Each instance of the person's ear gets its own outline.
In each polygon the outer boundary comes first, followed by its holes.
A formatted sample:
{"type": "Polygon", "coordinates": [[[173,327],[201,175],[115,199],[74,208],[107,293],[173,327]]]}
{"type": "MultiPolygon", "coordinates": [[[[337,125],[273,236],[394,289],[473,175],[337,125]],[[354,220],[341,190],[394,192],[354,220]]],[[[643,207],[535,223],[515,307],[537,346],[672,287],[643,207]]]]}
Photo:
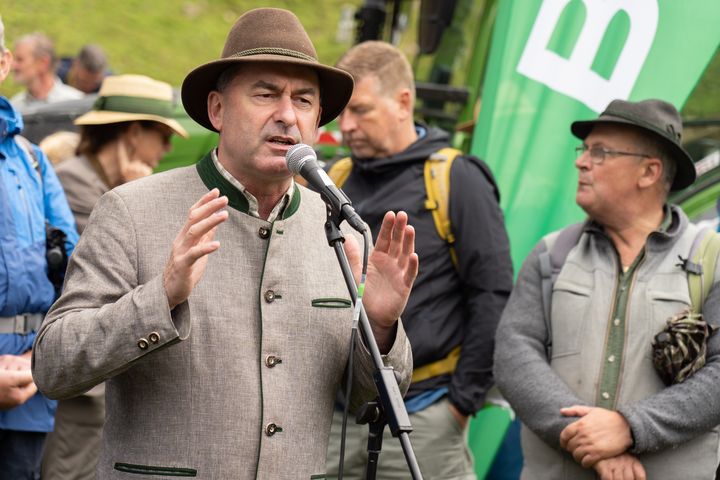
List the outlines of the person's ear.
{"type": "Polygon", "coordinates": [[[645,160],[642,165],[641,177],[638,180],[638,186],[642,188],[647,188],[659,182],[662,182],[663,172],[663,165],[660,159],[655,157],[652,157],[645,160]]]}
{"type": "Polygon", "coordinates": [[[409,89],[405,88],[400,89],[396,95],[396,101],[399,107],[398,114],[399,118],[404,121],[409,117],[413,117],[413,100],[412,95],[409,89]]]}
{"type": "Polygon", "coordinates": [[[7,77],[10,71],[12,65],[13,57],[12,53],[8,48],[5,52],[0,55],[0,84],[7,77]]]}
{"type": "Polygon", "coordinates": [[[217,91],[211,91],[208,96],[207,102],[208,118],[215,129],[219,132],[222,130],[223,118],[223,111],[222,94],[217,91]]]}

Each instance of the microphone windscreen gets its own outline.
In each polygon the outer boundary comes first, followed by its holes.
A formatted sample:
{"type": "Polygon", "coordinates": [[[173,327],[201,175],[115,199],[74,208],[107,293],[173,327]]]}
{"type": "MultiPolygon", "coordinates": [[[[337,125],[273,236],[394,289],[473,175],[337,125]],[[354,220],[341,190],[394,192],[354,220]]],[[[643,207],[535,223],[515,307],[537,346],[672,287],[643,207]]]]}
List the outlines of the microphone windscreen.
{"type": "Polygon", "coordinates": [[[317,156],[313,148],[305,144],[296,144],[289,149],[286,154],[286,161],[289,171],[294,174],[299,174],[301,169],[308,160],[317,160],[317,156]]]}

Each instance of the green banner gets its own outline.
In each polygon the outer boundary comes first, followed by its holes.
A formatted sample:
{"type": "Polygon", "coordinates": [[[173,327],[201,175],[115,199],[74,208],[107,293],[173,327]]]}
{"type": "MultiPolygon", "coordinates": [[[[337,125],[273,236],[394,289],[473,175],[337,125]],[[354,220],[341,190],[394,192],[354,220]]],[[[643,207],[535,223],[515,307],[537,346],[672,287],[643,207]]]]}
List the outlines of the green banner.
{"type": "Polygon", "coordinates": [[[611,100],[618,98],[636,100],[659,98],[671,102],[680,110],[720,43],[720,0],[500,0],[482,97],[480,114],[470,151],[490,164],[499,184],[514,261],[517,268],[541,236],[583,218],[583,211],[575,205],[576,174],[574,149],[581,142],[570,134],[569,125],[573,120],[595,118],[611,100]]]}

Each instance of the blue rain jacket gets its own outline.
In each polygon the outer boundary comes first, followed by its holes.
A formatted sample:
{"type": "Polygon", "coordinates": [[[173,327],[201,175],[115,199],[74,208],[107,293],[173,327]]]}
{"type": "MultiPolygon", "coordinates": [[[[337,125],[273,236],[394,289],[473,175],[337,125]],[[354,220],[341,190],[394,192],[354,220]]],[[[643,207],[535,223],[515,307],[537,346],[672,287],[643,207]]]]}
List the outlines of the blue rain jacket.
{"type": "MultiPolygon", "coordinates": [[[[23,125],[22,119],[5,97],[0,97],[0,318],[25,313],[46,313],[55,299],[54,288],[47,276],[45,221],[62,230],[67,236],[66,245],[69,256],[78,240],[74,219],[63,190],[48,159],[40,149],[33,146],[42,177],[25,151],[13,138],[22,131],[23,125]]],[[[9,410],[0,410],[0,429],[42,432],[53,430],[56,403],[38,393],[24,404],[9,410]]],[[[26,335],[14,334],[0,334],[0,354],[19,355],[31,349],[36,333],[32,332],[26,335]]]]}

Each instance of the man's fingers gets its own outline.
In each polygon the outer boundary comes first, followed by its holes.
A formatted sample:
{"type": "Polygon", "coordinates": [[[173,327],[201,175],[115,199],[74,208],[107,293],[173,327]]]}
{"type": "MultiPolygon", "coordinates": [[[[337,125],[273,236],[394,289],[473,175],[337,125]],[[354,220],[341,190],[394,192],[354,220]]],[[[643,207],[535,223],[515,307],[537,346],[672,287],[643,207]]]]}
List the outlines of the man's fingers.
{"type": "Polygon", "coordinates": [[[209,241],[211,242],[202,243],[193,247],[188,250],[183,259],[190,264],[192,264],[197,261],[201,258],[217,250],[220,246],[220,241],[209,241]]]}
{"type": "Polygon", "coordinates": [[[560,438],[560,444],[563,449],[567,449],[567,445],[570,439],[574,437],[577,431],[577,426],[573,423],[566,427],[561,431],[560,438]]]}
{"type": "Polygon", "coordinates": [[[391,239],[392,232],[395,221],[395,214],[392,212],[387,212],[384,217],[381,226],[375,245],[375,250],[382,252],[388,252],[390,247],[391,239]]]}
{"type": "Polygon", "coordinates": [[[563,448],[569,452],[573,453],[577,449],[581,446],[580,445],[579,435],[574,435],[574,436],[567,439],[566,438],[565,444],[563,448]]]}
{"type": "Polygon", "coordinates": [[[635,480],[647,480],[647,476],[643,466],[639,460],[635,460],[637,461],[633,462],[632,469],[634,476],[635,480]]]}
{"type": "Polygon", "coordinates": [[[209,232],[223,222],[228,219],[228,213],[226,210],[223,210],[215,212],[190,226],[186,231],[181,243],[187,247],[194,246],[203,241],[208,232],[209,232]]]}
{"type": "Polygon", "coordinates": [[[573,405],[573,406],[559,409],[563,416],[570,416],[581,417],[586,415],[592,411],[593,407],[591,407],[580,405],[573,405]]]}
{"type": "Polygon", "coordinates": [[[5,374],[8,375],[10,385],[14,387],[25,387],[33,385],[33,380],[32,375],[30,370],[21,370],[19,371],[10,371],[5,374]]]}
{"type": "Polygon", "coordinates": [[[219,197],[220,193],[218,188],[213,188],[208,192],[201,197],[196,203],[192,205],[190,209],[191,211],[212,200],[219,197]]]}
{"type": "Polygon", "coordinates": [[[186,221],[179,235],[179,236],[183,235],[188,228],[202,218],[207,216],[214,211],[219,209],[222,202],[218,199],[223,198],[226,203],[227,201],[226,197],[221,197],[218,188],[214,188],[205,194],[189,208],[186,221]],[[212,202],[217,202],[213,205],[217,208],[213,208],[212,202]]]}
{"type": "Polygon", "coordinates": [[[417,276],[419,269],[419,259],[417,253],[412,253],[408,259],[408,263],[407,268],[405,272],[404,278],[404,282],[407,287],[411,287],[415,280],[417,276]]]}
{"type": "MultiPolygon", "coordinates": [[[[590,468],[601,459],[597,455],[589,454],[584,454],[581,458],[580,464],[585,468],[590,468]]],[[[584,449],[580,448],[582,449],[578,449],[578,451],[584,451],[584,449]]]]}
{"type": "Polygon", "coordinates": [[[399,256],[402,251],[408,218],[406,212],[401,211],[396,214],[391,233],[391,240],[388,253],[391,257],[396,258],[399,256]]]}

